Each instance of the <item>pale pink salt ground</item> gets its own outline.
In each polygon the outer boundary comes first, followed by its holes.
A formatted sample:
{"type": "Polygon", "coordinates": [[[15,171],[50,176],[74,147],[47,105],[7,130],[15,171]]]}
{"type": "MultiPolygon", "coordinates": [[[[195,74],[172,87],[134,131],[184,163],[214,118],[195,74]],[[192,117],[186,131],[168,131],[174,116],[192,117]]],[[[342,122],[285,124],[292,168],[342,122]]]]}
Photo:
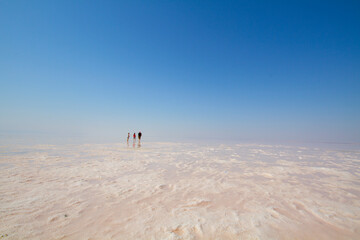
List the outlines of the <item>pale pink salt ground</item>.
{"type": "Polygon", "coordinates": [[[129,147],[123,144],[4,146],[0,147],[0,236],[4,235],[3,239],[223,239],[360,239],[360,150],[335,150],[273,145],[238,144],[220,145],[181,144],[177,143],[146,143],[139,148],[131,143],[129,147]]]}

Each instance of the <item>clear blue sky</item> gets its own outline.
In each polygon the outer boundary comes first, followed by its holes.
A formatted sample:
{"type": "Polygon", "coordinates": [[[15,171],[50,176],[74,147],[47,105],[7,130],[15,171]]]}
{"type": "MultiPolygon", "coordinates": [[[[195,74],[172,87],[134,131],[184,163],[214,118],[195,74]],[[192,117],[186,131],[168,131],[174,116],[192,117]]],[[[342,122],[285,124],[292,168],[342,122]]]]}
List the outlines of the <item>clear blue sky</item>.
{"type": "Polygon", "coordinates": [[[125,138],[128,131],[141,131],[147,136],[162,138],[205,137],[209,138],[311,140],[332,141],[360,141],[360,1],[152,1],[80,1],[68,0],[40,1],[0,0],[0,131],[104,136],[125,138]]]}

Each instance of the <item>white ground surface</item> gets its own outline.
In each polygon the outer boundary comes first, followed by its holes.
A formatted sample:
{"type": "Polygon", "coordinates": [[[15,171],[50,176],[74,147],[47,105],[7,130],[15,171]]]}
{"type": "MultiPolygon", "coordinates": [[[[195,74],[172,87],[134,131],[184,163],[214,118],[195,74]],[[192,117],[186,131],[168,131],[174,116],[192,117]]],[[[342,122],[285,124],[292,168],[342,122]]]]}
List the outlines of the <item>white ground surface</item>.
{"type": "Polygon", "coordinates": [[[273,145],[237,144],[219,145],[167,143],[145,143],[141,147],[131,145],[119,144],[4,146],[0,146],[0,239],[229,239],[360,239],[360,150],[331,150],[327,148],[301,147],[273,145]]]}

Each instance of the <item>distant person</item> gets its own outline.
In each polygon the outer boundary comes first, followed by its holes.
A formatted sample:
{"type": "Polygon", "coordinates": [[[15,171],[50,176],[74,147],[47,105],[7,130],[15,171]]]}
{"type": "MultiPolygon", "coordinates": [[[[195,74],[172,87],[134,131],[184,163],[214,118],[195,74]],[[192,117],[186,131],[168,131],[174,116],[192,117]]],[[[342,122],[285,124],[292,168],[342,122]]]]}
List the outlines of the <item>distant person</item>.
{"type": "Polygon", "coordinates": [[[134,133],[133,135],[133,139],[135,142],[136,138],[136,133],[134,133]]]}
{"type": "Polygon", "coordinates": [[[138,138],[140,142],[142,135],[141,130],[138,134],[138,138]]]}
{"type": "Polygon", "coordinates": [[[130,134],[129,132],[127,138],[127,144],[129,142],[130,134]]]}

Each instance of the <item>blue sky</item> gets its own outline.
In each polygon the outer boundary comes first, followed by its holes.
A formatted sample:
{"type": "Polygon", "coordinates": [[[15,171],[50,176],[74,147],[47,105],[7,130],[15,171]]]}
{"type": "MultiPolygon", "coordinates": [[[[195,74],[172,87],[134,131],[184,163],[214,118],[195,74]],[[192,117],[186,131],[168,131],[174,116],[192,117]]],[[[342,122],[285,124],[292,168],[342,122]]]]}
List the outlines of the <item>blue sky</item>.
{"type": "Polygon", "coordinates": [[[126,136],[127,132],[141,130],[144,134],[158,139],[199,137],[203,138],[269,140],[360,141],[360,1],[267,1],[59,1],[38,1],[0,0],[0,130],[8,132],[23,132],[68,135],[87,135],[114,138],[126,136]]]}

